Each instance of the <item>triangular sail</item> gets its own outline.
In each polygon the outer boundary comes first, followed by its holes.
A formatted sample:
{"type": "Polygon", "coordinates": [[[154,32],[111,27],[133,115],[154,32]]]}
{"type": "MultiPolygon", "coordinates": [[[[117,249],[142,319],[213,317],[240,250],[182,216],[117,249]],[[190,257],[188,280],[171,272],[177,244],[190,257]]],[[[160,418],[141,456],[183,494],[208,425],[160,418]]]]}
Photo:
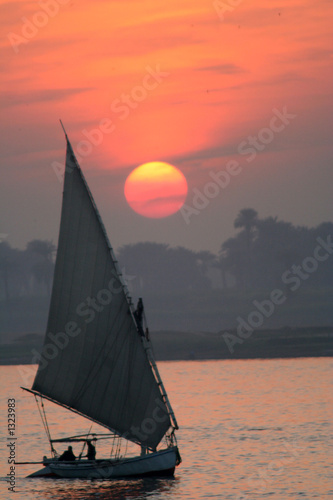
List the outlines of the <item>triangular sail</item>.
{"type": "Polygon", "coordinates": [[[46,335],[41,360],[32,389],[45,396],[96,421],[128,439],[154,449],[167,431],[171,424],[167,407],[145,351],[143,340],[138,332],[128,300],[101,220],[90,192],[67,138],[67,148],[62,211],[53,287],[46,335]]]}

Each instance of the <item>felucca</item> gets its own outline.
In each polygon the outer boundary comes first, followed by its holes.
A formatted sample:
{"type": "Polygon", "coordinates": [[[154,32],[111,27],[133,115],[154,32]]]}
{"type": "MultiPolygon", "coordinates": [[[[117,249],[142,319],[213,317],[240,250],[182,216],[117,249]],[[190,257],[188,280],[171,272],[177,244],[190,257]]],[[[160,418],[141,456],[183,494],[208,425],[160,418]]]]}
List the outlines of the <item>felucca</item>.
{"type": "Polygon", "coordinates": [[[46,335],[37,373],[31,389],[23,388],[33,394],[40,405],[41,414],[51,447],[51,458],[43,458],[43,468],[28,477],[55,476],[66,478],[108,478],[151,475],[171,475],[181,460],[176,441],[175,430],[179,428],[153,356],[150,340],[142,325],[141,310],[136,312],[94,200],[64,129],[67,145],[61,220],[58,245],[46,335]],[[51,438],[43,403],[47,399],[108,429],[108,434],[86,434],[57,439],[51,438]],[[73,443],[99,439],[128,440],[138,445],[138,456],[126,458],[120,455],[119,446],[115,444],[112,458],[61,460],[55,449],[55,443],[73,443]]]}

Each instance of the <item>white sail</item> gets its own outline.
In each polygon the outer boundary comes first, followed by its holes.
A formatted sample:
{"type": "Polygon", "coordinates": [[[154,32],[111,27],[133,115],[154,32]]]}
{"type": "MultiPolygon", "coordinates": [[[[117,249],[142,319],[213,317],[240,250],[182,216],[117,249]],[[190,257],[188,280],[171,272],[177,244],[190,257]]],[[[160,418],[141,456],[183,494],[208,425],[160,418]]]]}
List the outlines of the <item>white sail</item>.
{"type": "Polygon", "coordinates": [[[53,287],[46,335],[40,365],[32,389],[42,395],[86,416],[131,440],[153,449],[157,446],[171,424],[168,410],[144,348],[145,341],[138,332],[121,279],[101,220],[90,192],[67,138],[66,170],[65,175],[61,221],[53,287]]]}

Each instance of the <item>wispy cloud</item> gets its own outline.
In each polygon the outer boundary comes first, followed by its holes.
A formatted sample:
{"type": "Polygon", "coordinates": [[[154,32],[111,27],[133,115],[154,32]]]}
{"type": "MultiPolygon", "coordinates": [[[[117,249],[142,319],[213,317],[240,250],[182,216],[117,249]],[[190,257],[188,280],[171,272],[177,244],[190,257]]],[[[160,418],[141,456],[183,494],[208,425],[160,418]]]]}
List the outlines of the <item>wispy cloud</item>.
{"type": "Polygon", "coordinates": [[[195,68],[196,71],[204,71],[211,72],[219,74],[234,74],[244,72],[244,69],[232,63],[223,63],[221,64],[211,65],[199,67],[195,68]]]}
{"type": "Polygon", "coordinates": [[[2,106],[7,107],[23,105],[27,105],[35,103],[44,102],[49,102],[62,101],[72,96],[93,90],[94,88],[84,87],[82,88],[73,88],[51,89],[30,91],[29,93],[19,95],[11,92],[7,92],[2,94],[3,102],[2,106]]]}
{"type": "Polygon", "coordinates": [[[303,50],[296,51],[291,53],[289,57],[289,61],[294,63],[297,62],[321,62],[323,61],[328,62],[332,60],[333,50],[326,49],[315,47],[310,47],[303,50]]]}
{"type": "Polygon", "coordinates": [[[281,1],[281,6],[273,7],[255,7],[251,5],[244,9],[245,3],[238,8],[234,10],[232,16],[226,16],[223,23],[236,25],[240,28],[258,29],[259,28],[269,29],[273,26],[285,26],[288,21],[292,18],[299,18],[301,19],[305,9],[301,6],[284,5],[281,1]]]}
{"type": "Polygon", "coordinates": [[[230,90],[240,90],[253,88],[264,87],[268,87],[295,83],[299,82],[303,82],[310,79],[310,78],[301,74],[301,72],[287,72],[279,74],[268,78],[264,78],[259,80],[253,80],[245,81],[239,84],[225,87],[219,90],[221,91],[230,90]]]}

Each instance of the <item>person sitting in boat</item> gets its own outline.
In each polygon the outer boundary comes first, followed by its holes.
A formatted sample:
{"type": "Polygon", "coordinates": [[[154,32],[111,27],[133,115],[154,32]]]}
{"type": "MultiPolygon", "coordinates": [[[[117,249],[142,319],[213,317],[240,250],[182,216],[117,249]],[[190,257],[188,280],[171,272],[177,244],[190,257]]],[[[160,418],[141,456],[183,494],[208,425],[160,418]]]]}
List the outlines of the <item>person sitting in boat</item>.
{"type": "Polygon", "coordinates": [[[88,440],[86,441],[88,450],[87,453],[86,458],[87,456],[88,460],[95,460],[96,454],[96,449],[94,445],[92,444],[91,440],[88,440]]]}
{"type": "Polygon", "coordinates": [[[142,298],[139,298],[137,305],[136,311],[135,312],[135,316],[137,323],[138,328],[141,335],[144,335],[143,329],[142,324],[143,326],[143,314],[144,308],[142,298]]]}
{"type": "Polygon", "coordinates": [[[59,461],[73,461],[77,458],[76,457],[73,452],[72,447],[73,446],[68,446],[68,449],[59,457],[59,461]]]}

